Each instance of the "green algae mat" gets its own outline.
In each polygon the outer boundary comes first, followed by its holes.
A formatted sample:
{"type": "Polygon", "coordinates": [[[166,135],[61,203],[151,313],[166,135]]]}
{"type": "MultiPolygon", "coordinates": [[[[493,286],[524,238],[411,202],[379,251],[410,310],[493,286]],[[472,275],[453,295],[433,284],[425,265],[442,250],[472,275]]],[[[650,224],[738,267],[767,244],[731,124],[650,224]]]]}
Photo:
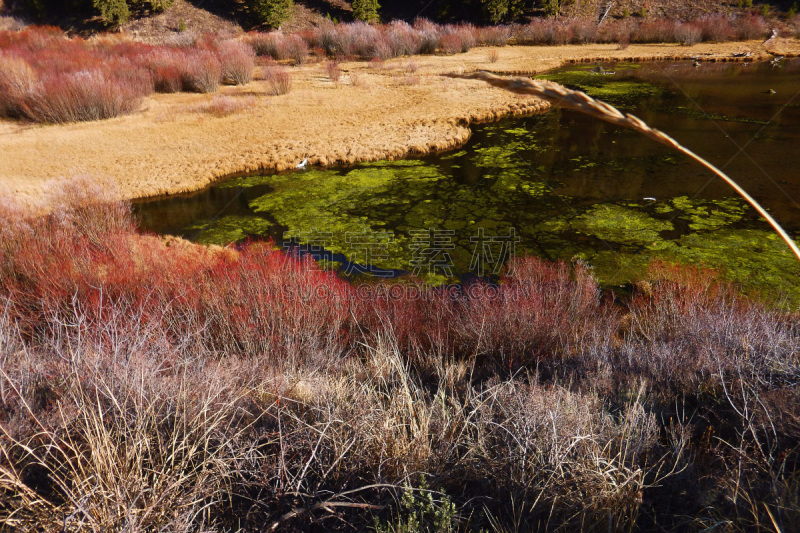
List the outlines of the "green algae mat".
{"type": "MultiPolygon", "coordinates": [[[[698,165],[636,134],[569,111],[555,110],[547,115],[513,119],[476,127],[469,143],[457,151],[420,158],[362,164],[349,168],[315,169],[227,180],[195,195],[139,203],[136,207],[144,229],[183,236],[204,243],[227,244],[251,238],[270,238],[280,247],[312,255],[325,265],[357,280],[414,275],[432,283],[499,274],[510,257],[522,254],[589,263],[603,284],[618,287],[642,276],[653,258],[718,268],[726,278],[796,305],[800,302],[800,266],[781,240],[731,190],[698,165]]],[[[800,61],[771,65],[666,63],[581,65],[555,71],[543,76],[612,103],[666,132],[724,170],[755,196],[792,235],[800,236],[800,107],[800,61]]]]}

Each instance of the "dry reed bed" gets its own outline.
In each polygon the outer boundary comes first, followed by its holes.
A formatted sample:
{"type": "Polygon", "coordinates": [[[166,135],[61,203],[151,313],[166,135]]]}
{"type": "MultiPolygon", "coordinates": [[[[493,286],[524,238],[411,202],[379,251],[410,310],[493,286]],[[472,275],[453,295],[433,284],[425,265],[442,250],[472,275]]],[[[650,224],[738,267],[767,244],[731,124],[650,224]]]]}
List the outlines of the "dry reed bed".
{"type": "Polygon", "coordinates": [[[723,522],[730,531],[790,529],[798,518],[800,323],[798,316],[737,293],[709,271],[659,265],[621,302],[601,293],[586,267],[520,259],[498,287],[478,285],[460,295],[417,287],[396,294],[379,285],[363,291],[257,242],[224,251],[135,234],[126,205],[88,198],[113,199],[108,187],[85,180],[59,183],[51,217],[32,218],[8,196],[0,204],[0,520],[4,529],[84,531],[362,530],[376,525],[381,531],[515,530],[696,530],[723,522]]]}

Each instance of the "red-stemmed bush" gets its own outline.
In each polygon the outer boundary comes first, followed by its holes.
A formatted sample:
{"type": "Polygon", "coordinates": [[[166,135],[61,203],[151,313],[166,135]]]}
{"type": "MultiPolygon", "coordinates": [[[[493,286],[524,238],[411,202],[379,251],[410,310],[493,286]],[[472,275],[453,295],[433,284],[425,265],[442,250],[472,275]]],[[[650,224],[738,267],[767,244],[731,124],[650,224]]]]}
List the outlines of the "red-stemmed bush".
{"type": "Polygon", "coordinates": [[[292,86],[291,77],[287,69],[277,65],[272,66],[267,66],[263,68],[263,77],[267,87],[267,93],[274,96],[286,94],[290,91],[292,86]]]}
{"type": "Polygon", "coordinates": [[[690,46],[701,42],[703,35],[703,31],[701,27],[694,23],[677,23],[675,30],[675,37],[678,42],[684,45],[690,46]]]}
{"type": "Polygon", "coordinates": [[[38,82],[34,89],[26,94],[21,103],[20,114],[25,118],[35,122],[58,123],[97,120],[115,117],[132,112],[139,107],[142,97],[149,92],[146,84],[132,76],[128,80],[100,70],[84,70],[67,73],[59,73],[45,77],[38,82]]]}
{"type": "Polygon", "coordinates": [[[334,83],[338,83],[340,79],[341,75],[341,69],[337,61],[328,61],[325,66],[328,76],[334,83]]]}
{"type": "Polygon", "coordinates": [[[748,14],[742,16],[735,20],[735,30],[738,37],[743,40],[751,40],[763,38],[769,33],[769,26],[763,17],[758,15],[748,14]]]}
{"type": "Polygon", "coordinates": [[[625,19],[605,21],[598,29],[597,40],[601,42],[622,44],[631,42],[638,27],[638,23],[630,18],[625,19]]]}
{"type": "Polygon", "coordinates": [[[462,52],[467,52],[478,44],[478,30],[473,26],[469,24],[462,24],[455,27],[455,31],[461,39],[462,45],[462,52]]]}
{"type": "Polygon", "coordinates": [[[441,36],[439,46],[441,51],[447,54],[456,54],[462,52],[462,43],[461,39],[457,33],[446,33],[441,36]]]}
{"type": "Polygon", "coordinates": [[[0,116],[17,117],[21,116],[21,106],[25,95],[31,93],[36,86],[37,78],[35,71],[30,67],[26,61],[18,57],[0,54],[0,116]]]}
{"type": "Polygon", "coordinates": [[[180,92],[183,87],[183,74],[187,63],[184,51],[180,49],[159,49],[153,51],[143,60],[151,72],[151,76],[155,91],[162,93],[171,93],[180,92]]]}
{"type": "Polygon", "coordinates": [[[493,26],[489,27],[484,27],[477,30],[477,43],[483,46],[505,46],[508,42],[511,36],[511,29],[507,26],[493,26]]]}
{"type": "Polygon", "coordinates": [[[636,29],[633,34],[632,40],[636,42],[643,43],[676,42],[676,22],[664,19],[648,20],[641,23],[636,29]]]}
{"type": "Polygon", "coordinates": [[[222,81],[222,65],[213,52],[205,50],[194,50],[186,53],[186,66],[182,73],[182,82],[184,90],[192,92],[206,93],[213,92],[217,90],[222,81]]]}
{"type": "Polygon", "coordinates": [[[394,21],[385,27],[384,35],[393,57],[409,56],[417,53],[420,48],[421,38],[417,31],[404,21],[394,21]]]}
{"type": "Polygon", "coordinates": [[[524,26],[520,27],[516,34],[515,40],[516,44],[525,45],[539,45],[548,44],[551,40],[553,20],[547,19],[537,19],[524,26]]]}
{"type": "Polygon", "coordinates": [[[419,18],[414,21],[413,27],[420,37],[419,47],[417,53],[424,54],[433,54],[439,49],[440,31],[440,27],[429,20],[423,18],[419,18]]]}
{"type": "Polygon", "coordinates": [[[309,47],[305,40],[299,35],[292,34],[288,35],[278,32],[272,32],[270,33],[252,33],[248,34],[246,41],[253,49],[257,56],[266,56],[278,61],[291,60],[300,65],[305,60],[309,53],[309,47]]]}
{"type": "Polygon", "coordinates": [[[574,28],[567,22],[558,21],[553,23],[550,39],[550,44],[557,45],[563,45],[570,44],[575,39],[574,28]]]}
{"type": "Polygon", "coordinates": [[[241,42],[232,40],[221,43],[217,50],[217,55],[220,61],[222,68],[222,78],[225,83],[236,85],[244,85],[252,81],[255,64],[254,54],[252,48],[241,42]]]}
{"type": "Polygon", "coordinates": [[[702,41],[722,42],[734,38],[736,34],[729,17],[719,14],[715,15],[707,15],[698,19],[696,23],[700,28],[702,32],[702,41]]]}
{"type": "Polygon", "coordinates": [[[55,123],[108,118],[135,111],[143,97],[155,91],[168,93],[183,90],[198,92],[214,92],[221,82],[240,84],[250,82],[255,61],[248,46],[236,41],[216,42],[210,37],[195,38],[184,46],[155,46],[117,38],[105,38],[89,41],[78,38],[68,38],[60,30],[49,28],[33,28],[20,31],[1,31],[0,37],[0,115],[42,122],[55,123]]]}
{"type": "Polygon", "coordinates": [[[582,18],[574,19],[570,22],[573,35],[573,41],[578,44],[583,44],[592,43],[597,41],[598,33],[599,29],[596,21],[582,18]]]}

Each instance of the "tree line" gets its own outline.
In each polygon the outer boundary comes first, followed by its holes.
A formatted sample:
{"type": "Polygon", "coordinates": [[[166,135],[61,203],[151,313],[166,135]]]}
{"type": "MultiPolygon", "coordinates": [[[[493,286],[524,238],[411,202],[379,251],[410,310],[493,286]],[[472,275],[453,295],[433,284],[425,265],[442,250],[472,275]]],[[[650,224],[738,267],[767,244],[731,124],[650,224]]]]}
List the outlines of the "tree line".
{"type": "MultiPolygon", "coordinates": [[[[549,14],[556,14],[561,0],[434,0],[367,0],[351,0],[352,14],[343,17],[372,23],[397,19],[411,20],[420,16],[440,22],[453,22],[464,21],[479,24],[494,24],[511,22],[536,10],[549,14]]],[[[175,0],[13,0],[6,3],[16,12],[42,23],[58,23],[65,20],[77,25],[88,25],[109,28],[117,27],[132,19],[161,12],[170,7],[175,0]]],[[[291,15],[294,0],[229,0],[231,15],[250,25],[264,27],[277,28],[291,15]]]]}

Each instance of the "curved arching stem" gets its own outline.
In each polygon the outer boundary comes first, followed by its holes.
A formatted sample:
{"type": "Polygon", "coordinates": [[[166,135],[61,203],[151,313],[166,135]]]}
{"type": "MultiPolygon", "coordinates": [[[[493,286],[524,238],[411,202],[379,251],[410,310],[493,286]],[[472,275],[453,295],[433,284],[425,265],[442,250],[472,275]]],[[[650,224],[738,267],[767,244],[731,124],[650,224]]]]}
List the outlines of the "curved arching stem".
{"type": "Polygon", "coordinates": [[[448,76],[456,78],[482,80],[496,87],[503,88],[519,94],[527,94],[541,97],[558,106],[581,112],[613,124],[634,129],[652,140],[670,147],[688,156],[705,167],[727,183],[761,215],[787,244],[796,257],[800,262],[800,249],[791,237],[761,205],[724,172],[659,130],[652,128],[637,117],[622,112],[609,104],[594,99],[582,92],[569,89],[557,83],[545,80],[535,80],[523,78],[506,78],[482,71],[466,74],[449,74],[448,76]]]}

